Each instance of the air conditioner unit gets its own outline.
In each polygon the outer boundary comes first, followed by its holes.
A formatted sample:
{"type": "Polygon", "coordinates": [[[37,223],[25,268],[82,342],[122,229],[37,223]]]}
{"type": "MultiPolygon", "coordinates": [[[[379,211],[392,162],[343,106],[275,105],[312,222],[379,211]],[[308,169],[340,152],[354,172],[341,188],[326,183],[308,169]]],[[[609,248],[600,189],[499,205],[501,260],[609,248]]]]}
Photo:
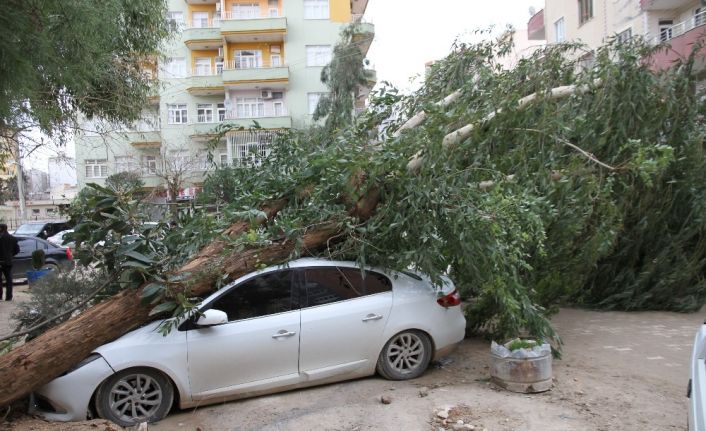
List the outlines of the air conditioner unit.
{"type": "Polygon", "coordinates": [[[272,91],[270,90],[265,90],[261,91],[261,98],[264,99],[272,99],[273,97],[272,91]]]}
{"type": "Polygon", "coordinates": [[[270,52],[272,53],[276,53],[276,54],[280,53],[280,46],[278,45],[274,45],[270,47],[270,52]]]}

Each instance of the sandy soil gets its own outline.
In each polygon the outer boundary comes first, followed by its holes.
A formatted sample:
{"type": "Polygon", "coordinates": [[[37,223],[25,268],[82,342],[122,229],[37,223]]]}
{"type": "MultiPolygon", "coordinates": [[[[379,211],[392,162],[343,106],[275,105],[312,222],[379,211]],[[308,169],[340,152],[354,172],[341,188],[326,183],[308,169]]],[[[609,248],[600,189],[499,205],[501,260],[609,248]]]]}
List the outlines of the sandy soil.
{"type": "MultiPolygon", "coordinates": [[[[488,380],[489,342],[478,338],[467,338],[446,365],[434,365],[419,379],[403,382],[392,382],[376,377],[182,411],[176,410],[162,422],[150,425],[149,430],[161,431],[256,430],[416,430],[463,429],[516,431],[603,430],[684,430],[686,426],[686,390],[689,357],[694,334],[706,315],[706,309],[694,314],[597,312],[563,309],[553,320],[565,343],[563,359],[554,362],[554,388],[546,393],[529,395],[511,393],[494,387],[488,380]],[[444,410],[449,411],[446,422],[437,414],[444,410]],[[382,395],[390,398],[390,405],[380,402],[382,395]]],[[[103,422],[73,424],[52,424],[20,415],[0,424],[0,429],[21,431],[70,430],[118,430],[103,422]]],[[[7,326],[8,304],[0,304],[0,333],[4,333],[7,326]]]]}

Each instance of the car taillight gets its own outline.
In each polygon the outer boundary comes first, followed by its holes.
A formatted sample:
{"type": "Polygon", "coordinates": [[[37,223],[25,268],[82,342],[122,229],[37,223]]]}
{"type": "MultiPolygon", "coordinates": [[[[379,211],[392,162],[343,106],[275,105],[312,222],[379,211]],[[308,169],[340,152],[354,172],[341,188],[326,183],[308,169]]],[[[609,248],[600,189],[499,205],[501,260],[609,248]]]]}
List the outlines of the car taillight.
{"type": "Polygon", "coordinates": [[[450,293],[437,299],[437,303],[442,306],[447,308],[449,307],[456,306],[461,304],[461,299],[460,295],[456,289],[450,293]]]}
{"type": "Polygon", "coordinates": [[[66,256],[68,260],[72,260],[73,258],[72,251],[70,247],[67,247],[66,250],[66,256]]]}

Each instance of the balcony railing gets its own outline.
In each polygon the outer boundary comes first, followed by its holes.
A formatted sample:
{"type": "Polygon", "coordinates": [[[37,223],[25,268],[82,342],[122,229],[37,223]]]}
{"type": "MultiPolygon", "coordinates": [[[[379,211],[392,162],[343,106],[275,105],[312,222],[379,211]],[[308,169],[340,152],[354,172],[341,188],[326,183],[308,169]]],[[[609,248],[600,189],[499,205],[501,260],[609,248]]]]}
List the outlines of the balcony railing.
{"type": "Polygon", "coordinates": [[[243,60],[231,60],[225,63],[222,67],[226,70],[256,69],[264,69],[273,68],[284,67],[283,61],[281,62],[276,61],[274,62],[264,62],[260,60],[250,59],[243,60]]]}
{"type": "Polygon", "coordinates": [[[224,64],[222,62],[218,62],[215,64],[215,68],[210,66],[197,66],[191,70],[191,77],[198,76],[217,76],[222,74],[224,64]]]}
{"type": "Polygon", "coordinates": [[[706,25],[706,10],[703,10],[686,20],[669,27],[660,29],[660,34],[656,35],[648,35],[647,40],[656,45],[663,42],[667,42],[682,35],[695,28],[706,25]]]}
{"type": "Polygon", "coordinates": [[[215,17],[210,19],[193,19],[186,24],[186,28],[192,29],[197,28],[219,28],[221,19],[219,17],[215,17]]]}
{"type": "Polygon", "coordinates": [[[278,11],[280,10],[274,8],[270,9],[266,12],[262,12],[259,8],[250,10],[242,11],[225,11],[221,12],[221,20],[249,20],[256,19],[279,18],[284,16],[278,11]]]}
{"type": "Polygon", "coordinates": [[[240,112],[236,111],[225,111],[225,119],[228,120],[254,119],[261,118],[284,117],[290,116],[285,106],[278,107],[272,106],[260,106],[248,105],[248,107],[241,110],[240,112]]]}

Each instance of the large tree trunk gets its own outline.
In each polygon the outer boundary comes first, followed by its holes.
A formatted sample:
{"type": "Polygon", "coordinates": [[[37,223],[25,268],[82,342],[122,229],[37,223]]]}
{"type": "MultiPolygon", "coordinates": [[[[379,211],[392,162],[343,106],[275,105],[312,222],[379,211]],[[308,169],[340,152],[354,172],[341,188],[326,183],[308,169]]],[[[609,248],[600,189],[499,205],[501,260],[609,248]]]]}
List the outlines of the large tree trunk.
{"type": "MultiPolygon", "coordinates": [[[[109,299],[90,308],[78,316],[50,330],[29,342],[0,357],[0,405],[7,405],[60,375],[87,356],[94,349],[150,321],[149,309],[141,304],[141,289],[124,291],[109,299]]],[[[261,264],[271,265],[287,261],[296,251],[296,242],[283,239],[266,246],[228,255],[225,251],[226,242],[218,240],[206,247],[193,259],[181,268],[179,272],[193,275],[189,284],[190,294],[200,297],[214,291],[216,278],[227,274],[229,281],[255,270],[261,264]],[[202,267],[217,267],[218,271],[201,271],[202,267]]],[[[321,249],[342,230],[338,223],[330,222],[321,224],[311,229],[303,235],[301,243],[303,251],[321,249]]],[[[372,190],[357,202],[350,211],[351,215],[365,220],[373,214],[379,199],[379,190],[372,190]]],[[[286,204],[286,199],[267,204],[263,209],[265,216],[257,222],[263,222],[275,216],[286,204]]],[[[243,221],[232,225],[225,233],[231,237],[247,232],[253,222],[243,221]]]]}

